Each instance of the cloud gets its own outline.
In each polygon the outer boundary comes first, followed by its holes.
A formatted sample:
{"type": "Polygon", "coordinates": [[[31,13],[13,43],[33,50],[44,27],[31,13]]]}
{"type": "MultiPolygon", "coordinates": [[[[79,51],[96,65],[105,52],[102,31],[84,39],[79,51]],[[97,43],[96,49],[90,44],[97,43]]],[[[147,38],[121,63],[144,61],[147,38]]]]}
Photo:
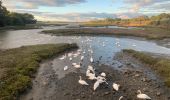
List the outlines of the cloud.
{"type": "Polygon", "coordinates": [[[33,11],[21,10],[17,10],[17,12],[24,13],[30,13],[34,15],[36,19],[40,20],[41,21],[69,21],[73,22],[77,21],[79,22],[84,21],[97,20],[107,18],[121,18],[125,19],[139,16],[144,15],[140,13],[99,13],[95,12],[81,13],[71,13],[59,14],[55,13],[43,12],[33,11]]]}
{"type": "Polygon", "coordinates": [[[148,9],[153,10],[160,11],[164,11],[168,13],[169,11],[170,13],[170,1],[168,2],[162,3],[151,5],[153,6],[148,7],[148,9]]]}
{"type": "Polygon", "coordinates": [[[116,18],[117,16],[116,14],[106,13],[101,13],[91,12],[89,13],[70,13],[62,14],[48,13],[41,13],[37,14],[39,13],[36,14],[34,13],[35,16],[41,16],[41,20],[49,19],[52,20],[61,21],[59,20],[68,21],[79,21],[77,22],[86,21],[99,19],[103,19],[108,17],[112,18],[116,18]]]}
{"type": "Polygon", "coordinates": [[[4,0],[3,2],[6,7],[10,9],[36,9],[41,6],[54,7],[60,7],[68,5],[77,4],[86,2],[86,0],[4,0]]]}
{"type": "Polygon", "coordinates": [[[124,3],[128,5],[125,6],[127,6],[131,9],[128,11],[132,12],[136,12],[140,10],[142,8],[151,6],[155,4],[164,3],[170,1],[168,0],[124,0],[124,3]]]}

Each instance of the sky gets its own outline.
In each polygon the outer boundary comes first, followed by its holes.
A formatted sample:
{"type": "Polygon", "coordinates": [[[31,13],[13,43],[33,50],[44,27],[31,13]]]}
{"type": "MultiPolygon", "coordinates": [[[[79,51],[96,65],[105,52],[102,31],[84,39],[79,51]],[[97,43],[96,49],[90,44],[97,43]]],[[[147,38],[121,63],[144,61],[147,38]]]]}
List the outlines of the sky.
{"type": "Polygon", "coordinates": [[[123,19],[136,17],[139,16],[146,15],[150,16],[155,15],[162,13],[170,13],[170,0],[2,0],[4,7],[5,5],[9,11],[13,12],[26,13],[30,13],[34,15],[37,20],[42,21],[66,21],[77,22],[93,20],[108,18],[123,18],[123,19]]]}

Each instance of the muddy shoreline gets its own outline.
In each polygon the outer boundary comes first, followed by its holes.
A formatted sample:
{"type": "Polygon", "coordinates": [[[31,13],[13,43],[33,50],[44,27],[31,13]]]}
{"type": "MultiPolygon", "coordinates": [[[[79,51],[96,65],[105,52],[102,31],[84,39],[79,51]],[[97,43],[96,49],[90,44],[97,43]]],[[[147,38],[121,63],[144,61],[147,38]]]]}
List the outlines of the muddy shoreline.
{"type": "Polygon", "coordinates": [[[72,29],[65,29],[49,30],[45,30],[41,32],[43,33],[52,34],[57,36],[64,35],[62,36],[78,35],[111,35],[126,36],[130,36],[143,37],[147,39],[157,40],[161,40],[166,38],[170,38],[170,31],[164,30],[149,29],[151,28],[147,29],[148,28],[144,29],[128,29],[112,28],[74,28],[72,29]],[[159,33],[161,32],[162,34],[159,33]]]}
{"type": "Polygon", "coordinates": [[[124,96],[123,100],[139,100],[136,98],[137,92],[139,89],[143,92],[149,95],[152,99],[153,100],[170,100],[170,91],[164,84],[160,77],[158,76],[146,65],[143,64],[126,54],[118,53],[114,58],[113,60],[116,59],[123,64],[116,69],[112,67],[106,65],[100,64],[96,62],[92,64],[96,70],[96,74],[98,75],[102,72],[105,72],[107,76],[106,78],[109,85],[103,84],[95,91],[93,91],[93,85],[95,81],[88,80],[86,76],[85,75],[86,66],[82,66],[84,67],[80,69],[74,69],[71,68],[69,72],[65,72],[60,70],[61,66],[58,66],[53,63],[52,59],[45,62],[43,64],[40,68],[34,81],[33,82],[33,86],[32,90],[28,91],[28,94],[24,95],[19,99],[24,100],[107,100],[118,100],[119,96],[124,96]],[[118,83],[122,86],[118,92],[112,90],[112,83],[114,82],[118,83]],[[81,75],[83,79],[87,81],[90,85],[88,86],[83,86],[78,83],[79,77],[81,75]],[[64,77],[60,78],[58,78],[58,74],[52,67],[52,66],[56,66],[60,72],[61,73],[66,73],[64,77]]]}
{"type": "Polygon", "coordinates": [[[152,41],[156,43],[161,46],[163,46],[169,48],[170,48],[170,32],[166,31],[168,32],[162,32],[160,30],[158,31],[148,30],[132,29],[123,29],[117,28],[113,29],[109,28],[75,28],[77,29],[73,28],[75,29],[65,29],[49,30],[45,30],[40,33],[45,34],[49,34],[53,36],[103,36],[110,37],[108,36],[120,37],[137,38],[139,39],[142,38],[146,40],[152,41]],[[162,34],[158,34],[161,32],[162,34]]]}

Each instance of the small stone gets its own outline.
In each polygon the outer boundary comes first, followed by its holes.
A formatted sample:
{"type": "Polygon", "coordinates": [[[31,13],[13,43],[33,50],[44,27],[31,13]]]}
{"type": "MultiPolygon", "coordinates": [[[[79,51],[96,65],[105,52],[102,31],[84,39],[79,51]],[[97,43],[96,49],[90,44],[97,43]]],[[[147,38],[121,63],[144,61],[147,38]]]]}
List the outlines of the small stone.
{"type": "Polygon", "coordinates": [[[113,94],[117,93],[115,92],[117,91],[112,91],[113,94]]]}
{"type": "Polygon", "coordinates": [[[69,93],[64,93],[64,96],[71,94],[69,93]]]}
{"type": "Polygon", "coordinates": [[[116,63],[114,62],[111,64],[114,65],[116,63]]]}
{"type": "Polygon", "coordinates": [[[139,77],[140,75],[139,74],[135,74],[135,77],[139,77]]]}
{"type": "Polygon", "coordinates": [[[148,88],[143,88],[143,91],[146,92],[148,91],[148,88]]]}
{"type": "Polygon", "coordinates": [[[157,85],[156,88],[160,88],[160,85],[157,85]]]}
{"type": "Polygon", "coordinates": [[[159,96],[162,94],[159,92],[157,92],[156,95],[159,96]]]}
{"type": "Polygon", "coordinates": [[[142,73],[142,71],[135,70],[137,71],[134,72],[138,73],[142,73]]]}
{"type": "Polygon", "coordinates": [[[129,74],[129,72],[127,70],[122,73],[124,74],[129,74]]]}
{"type": "Polygon", "coordinates": [[[85,98],[85,95],[81,95],[81,98],[85,98]]]}
{"type": "Polygon", "coordinates": [[[110,92],[104,92],[104,95],[106,95],[110,94],[110,92]]]}
{"type": "Polygon", "coordinates": [[[127,65],[131,65],[131,63],[129,62],[127,63],[125,64],[127,65]]]}
{"type": "Polygon", "coordinates": [[[143,78],[142,81],[145,82],[146,82],[146,78],[143,78]]]}
{"type": "Polygon", "coordinates": [[[118,68],[122,68],[123,66],[124,65],[119,65],[118,68]]]}

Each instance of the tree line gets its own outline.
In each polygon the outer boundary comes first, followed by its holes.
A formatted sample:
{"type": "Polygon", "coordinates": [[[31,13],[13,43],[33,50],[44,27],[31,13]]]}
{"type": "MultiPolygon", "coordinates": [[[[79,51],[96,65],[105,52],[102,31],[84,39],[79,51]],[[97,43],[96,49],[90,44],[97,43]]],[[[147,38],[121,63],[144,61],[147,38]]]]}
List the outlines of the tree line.
{"type": "Polygon", "coordinates": [[[37,22],[35,18],[34,20],[34,16],[32,14],[24,13],[20,13],[12,12],[8,11],[6,7],[2,5],[2,1],[0,1],[0,27],[9,26],[22,25],[31,24],[35,24],[37,22]]]}
{"type": "Polygon", "coordinates": [[[141,16],[134,18],[129,19],[113,18],[107,18],[103,20],[100,20],[87,22],[87,24],[97,24],[95,25],[99,24],[108,25],[112,25],[127,26],[150,26],[157,27],[166,28],[170,28],[170,14],[164,13],[154,16],[149,17],[147,16],[141,16]]]}

